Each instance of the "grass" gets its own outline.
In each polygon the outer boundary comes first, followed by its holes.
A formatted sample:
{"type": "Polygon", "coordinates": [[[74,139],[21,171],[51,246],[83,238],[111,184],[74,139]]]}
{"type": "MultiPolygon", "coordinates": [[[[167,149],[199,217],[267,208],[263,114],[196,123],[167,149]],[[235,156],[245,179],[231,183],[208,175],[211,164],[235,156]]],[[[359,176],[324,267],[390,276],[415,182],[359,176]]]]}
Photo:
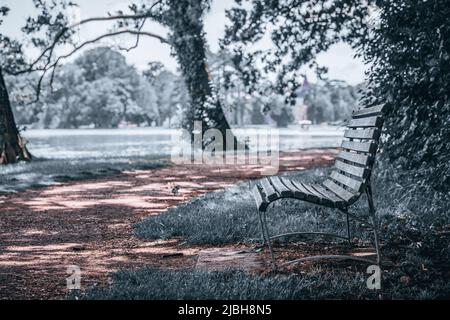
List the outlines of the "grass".
{"type": "Polygon", "coordinates": [[[233,271],[212,272],[190,269],[168,270],[152,268],[119,271],[113,275],[111,287],[105,288],[99,288],[88,291],[80,296],[73,293],[69,299],[106,300],[289,300],[350,299],[354,300],[369,299],[378,299],[380,294],[385,299],[449,299],[450,286],[446,280],[435,281],[430,285],[424,285],[406,286],[398,281],[399,271],[392,271],[383,278],[383,288],[381,292],[366,289],[367,273],[353,268],[329,268],[315,267],[307,273],[301,274],[255,274],[233,271]]]}
{"type": "MultiPolygon", "coordinates": [[[[114,274],[112,286],[87,292],[83,298],[90,299],[326,299],[377,299],[379,294],[388,299],[450,299],[450,238],[450,211],[449,194],[442,194],[416,181],[407,173],[388,168],[383,170],[377,169],[378,174],[374,180],[375,200],[382,224],[383,253],[392,260],[395,266],[383,268],[383,288],[381,292],[367,290],[365,283],[368,276],[362,267],[346,267],[331,264],[313,265],[307,273],[277,274],[252,274],[241,272],[210,272],[190,269],[170,270],[149,269],[125,270],[114,274]]],[[[225,190],[205,195],[158,216],[149,217],[135,227],[136,234],[147,239],[164,239],[179,237],[188,244],[207,244],[214,245],[241,242],[251,242],[259,238],[259,228],[256,217],[255,207],[248,182],[225,190]]],[[[280,232],[311,229],[327,231],[343,231],[344,219],[332,210],[297,201],[278,202],[269,215],[269,223],[273,231],[280,232]]],[[[290,173],[286,175],[306,182],[319,180],[328,174],[328,168],[300,173],[290,173]]],[[[364,198],[354,210],[364,216],[366,202],[364,198]]]]}
{"type": "MultiPolygon", "coordinates": [[[[256,207],[251,191],[251,183],[242,183],[222,191],[210,193],[195,199],[190,202],[171,209],[161,215],[149,217],[135,226],[135,233],[140,237],[153,240],[180,237],[189,245],[206,244],[220,245],[241,242],[251,242],[260,240],[260,227],[256,207]]],[[[344,234],[345,220],[342,215],[335,211],[295,200],[286,200],[278,203],[268,212],[268,222],[272,231],[278,233],[290,232],[297,230],[337,231],[344,234]]],[[[328,170],[318,169],[300,173],[290,174],[289,176],[306,181],[315,181],[323,179],[328,170]]]]}
{"type": "MultiPolygon", "coordinates": [[[[199,270],[184,269],[180,270],[166,270],[147,268],[133,271],[122,271],[115,274],[113,278],[114,285],[110,288],[93,290],[82,298],[88,299],[125,300],[129,299],[140,300],[213,300],[217,299],[228,300],[282,300],[324,298],[332,298],[338,287],[342,294],[347,293],[347,298],[356,298],[361,295],[364,287],[365,277],[360,273],[348,275],[346,281],[339,277],[335,277],[333,273],[314,272],[306,276],[290,275],[281,275],[265,276],[234,271],[216,272],[210,272],[199,270]]],[[[376,295],[372,292],[373,298],[376,295]]]]}
{"type": "Polygon", "coordinates": [[[170,165],[169,161],[159,159],[156,157],[134,157],[133,160],[124,157],[110,158],[95,158],[65,159],[35,159],[29,163],[20,163],[12,165],[0,167],[0,194],[5,193],[12,193],[31,188],[37,188],[65,182],[93,179],[106,176],[114,175],[124,171],[136,169],[148,170],[160,168],[170,165]]]}
{"type": "MultiPolygon", "coordinates": [[[[171,209],[161,215],[149,217],[134,226],[136,234],[140,237],[153,240],[179,237],[188,244],[229,244],[239,242],[250,242],[261,237],[255,205],[251,191],[251,183],[243,183],[225,190],[204,195],[187,203],[171,209]]],[[[398,246],[410,248],[423,252],[436,250],[435,245],[449,243],[450,223],[450,194],[440,193],[416,181],[406,173],[400,173],[392,168],[382,170],[376,169],[377,174],[373,184],[375,203],[382,227],[382,240],[386,246],[398,246]]],[[[298,230],[307,230],[343,232],[345,227],[344,218],[335,210],[294,200],[285,200],[276,203],[268,212],[268,223],[273,233],[280,233],[298,230]]],[[[331,169],[316,169],[304,172],[283,174],[285,176],[306,182],[319,181],[327,176],[331,169]]],[[[367,199],[363,196],[351,210],[359,216],[367,218],[367,199]]],[[[440,255],[450,261],[450,247],[446,246],[440,255]]],[[[364,238],[365,233],[358,233],[357,227],[352,233],[364,238]]]]}

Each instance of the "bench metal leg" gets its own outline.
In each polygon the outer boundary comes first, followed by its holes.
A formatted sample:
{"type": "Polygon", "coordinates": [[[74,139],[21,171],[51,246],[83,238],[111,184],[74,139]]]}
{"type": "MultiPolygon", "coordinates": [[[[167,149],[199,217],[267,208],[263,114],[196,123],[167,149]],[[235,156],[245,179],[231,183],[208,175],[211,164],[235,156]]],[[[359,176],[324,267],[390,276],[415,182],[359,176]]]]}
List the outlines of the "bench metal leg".
{"type": "Polygon", "coordinates": [[[266,242],[266,237],[265,233],[264,224],[262,216],[262,211],[260,211],[258,210],[259,221],[260,223],[261,231],[262,241],[262,245],[265,246],[267,241],[266,242]]]}
{"type": "Polygon", "coordinates": [[[263,220],[263,228],[265,232],[267,242],[271,257],[273,268],[275,271],[277,268],[277,266],[274,254],[273,249],[271,238],[269,233],[267,224],[266,211],[264,211],[262,212],[263,220]]]}
{"type": "Polygon", "coordinates": [[[344,208],[346,209],[339,209],[340,211],[346,215],[346,219],[347,235],[347,240],[350,245],[351,243],[351,238],[350,221],[350,214],[348,210],[348,208],[344,208]]]}
{"type": "Polygon", "coordinates": [[[350,218],[348,212],[346,212],[346,216],[347,230],[347,235],[349,244],[351,244],[351,238],[350,223],[350,218]]]}
{"type": "Polygon", "coordinates": [[[370,213],[373,226],[374,240],[377,258],[377,264],[380,265],[381,263],[381,255],[380,248],[379,233],[378,231],[379,227],[376,215],[376,212],[373,200],[373,196],[372,191],[370,184],[368,184],[366,189],[366,193],[368,198],[369,210],[370,213]]]}
{"type": "MultiPolygon", "coordinates": [[[[296,232],[283,234],[274,236],[270,236],[268,228],[267,219],[267,215],[266,211],[258,211],[261,228],[263,245],[267,244],[269,249],[273,268],[275,270],[277,269],[277,265],[273,248],[272,241],[279,238],[297,235],[304,235],[323,236],[332,237],[344,240],[350,241],[350,224],[349,215],[347,210],[341,210],[347,214],[347,237],[341,236],[336,234],[320,232],[296,232]]],[[[322,260],[326,259],[349,260],[356,260],[354,261],[373,263],[372,260],[351,256],[341,255],[322,255],[318,256],[313,256],[305,257],[284,263],[283,266],[307,261],[310,260],[322,260]]]]}
{"type": "MultiPolygon", "coordinates": [[[[379,238],[377,217],[373,201],[372,191],[369,185],[366,189],[366,193],[368,197],[369,207],[371,218],[376,254],[376,261],[360,257],[345,255],[327,255],[309,256],[294,260],[281,264],[281,266],[289,265],[308,261],[327,260],[350,260],[380,265],[381,261],[380,245],[379,238]]],[[[352,215],[351,215],[347,208],[343,209],[339,210],[346,214],[347,236],[342,236],[335,234],[319,232],[299,232],[287,233],[275,236],[270,236],[267,223],[266,210],[258,211],[261,228],[263,245],[267,244],[269,250],[274,271],[277,269],[277,264],[275,258],[272,241],[279,238],[297,235],[310,235],[327,236],[347,240],[350,244],[351,242],[350,216],[363,223],[368,223],[352,215]]]]}

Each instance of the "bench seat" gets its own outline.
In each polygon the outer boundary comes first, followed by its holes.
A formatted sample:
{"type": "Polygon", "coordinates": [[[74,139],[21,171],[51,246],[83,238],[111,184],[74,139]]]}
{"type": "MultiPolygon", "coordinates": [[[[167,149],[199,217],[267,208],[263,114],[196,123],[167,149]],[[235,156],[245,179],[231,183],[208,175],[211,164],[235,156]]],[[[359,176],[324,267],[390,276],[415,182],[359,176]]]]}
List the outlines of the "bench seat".
{"type": "Polygon", "coordinates": [[[345,208],[351,204],[354,198],[358,196],[356,193],[350,195],[352,201],[347,201],[339,196],[328,187],[323,184],[317,183],[311,184],[305,183],[295,180],[288,179],[280,177],[270,177],[260,181],[253,187],[253,194],[259,211],[264,211],[267,209],[268,205],[280,199],[293,198],[320,205],[327,206],[333,208],[345,208]]]}

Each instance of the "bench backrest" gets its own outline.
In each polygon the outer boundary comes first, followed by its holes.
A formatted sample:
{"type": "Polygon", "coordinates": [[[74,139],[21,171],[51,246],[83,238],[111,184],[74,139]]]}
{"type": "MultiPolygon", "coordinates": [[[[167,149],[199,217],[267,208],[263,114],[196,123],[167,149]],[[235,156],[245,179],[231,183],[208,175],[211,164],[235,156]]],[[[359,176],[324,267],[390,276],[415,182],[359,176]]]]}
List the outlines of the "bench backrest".
{"type": "Polygon", "coordinates": [[[364,192],[369,182],[378,146],[384,119],[383,118],[384,105],[362,109],[354,112],[345,132],[345,139],[342,144],[341,150],[337,156],[335,167],[328,180],[324,182],[324,185],[345,200],[349,202],[356,201],[360,195],[364,192]]]}

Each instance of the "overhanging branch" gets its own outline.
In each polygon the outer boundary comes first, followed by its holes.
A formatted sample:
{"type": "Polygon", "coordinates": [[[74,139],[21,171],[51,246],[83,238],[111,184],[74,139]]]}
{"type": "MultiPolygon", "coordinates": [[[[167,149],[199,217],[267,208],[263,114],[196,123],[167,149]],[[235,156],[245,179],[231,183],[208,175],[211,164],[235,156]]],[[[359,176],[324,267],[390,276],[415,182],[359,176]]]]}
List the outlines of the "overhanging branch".
{"type": "MultiPolygon", "coordinates": [[[[93,17],[85,19],[64,28],[57,34],[50,45],[44,49],[38,57],[33,61],[32,61],[27,69],[21,70],[10,74],[19,75],[25,73],[37,71],[42,71],[46,70],[51,63],[52,56],[57,45],[66,33],[80,26],[93,22],[99,22],[119,20],[136,20],[145,19],[141,25],[136,32],[137,37],[137,41],[136,47],[139,43],[139,36],[143,33],[142,28],[145,23],[146,19],[154,17],[151,12],[155,6],[162,3],[162,0],[157,0],[146,12],[139,14],[132,14],[128,15],[124,14],[120,15],[115,15],[103,17],[93,17]],[[36,65],[46,56],[46,65],[42,68],[36,68],[36,65]]],[[[152,36],[159,39],[162,43],[169,43],[163,37],[156,35],[152,34],[152,36]]],[[[124,33],[132,33],[129,31],[125,31],[124,33]]],[[[103,37],[105,36],[101,36],[100,39],[103,37]]]]}
{"type": "Polygon", "coordinates": [[[119,30],[121,31],[112,32],[101,35],[93,39],[85,41],[78,45],[68,53],[60,56],[56,60],[56,61],[50,64],[47,64],[45,68],[38,71],[43,71],[38,83],[36,91],[37,101],[39,101],[40,94],[43,80],[47,72],[51,70],[52,72],[50,82],[50,86],[52,86],[55,72],[61,60],[67,59],[83,48],[90,44],[95,43],[103,39],[112,37],[124,34],[129,34],[139,36],[145,36],[153,38],[158,40],[162,43],[169,44],[171,43],[165,38],[156,34],[149,32],[145,31],[131,30],[119,30]]]}

